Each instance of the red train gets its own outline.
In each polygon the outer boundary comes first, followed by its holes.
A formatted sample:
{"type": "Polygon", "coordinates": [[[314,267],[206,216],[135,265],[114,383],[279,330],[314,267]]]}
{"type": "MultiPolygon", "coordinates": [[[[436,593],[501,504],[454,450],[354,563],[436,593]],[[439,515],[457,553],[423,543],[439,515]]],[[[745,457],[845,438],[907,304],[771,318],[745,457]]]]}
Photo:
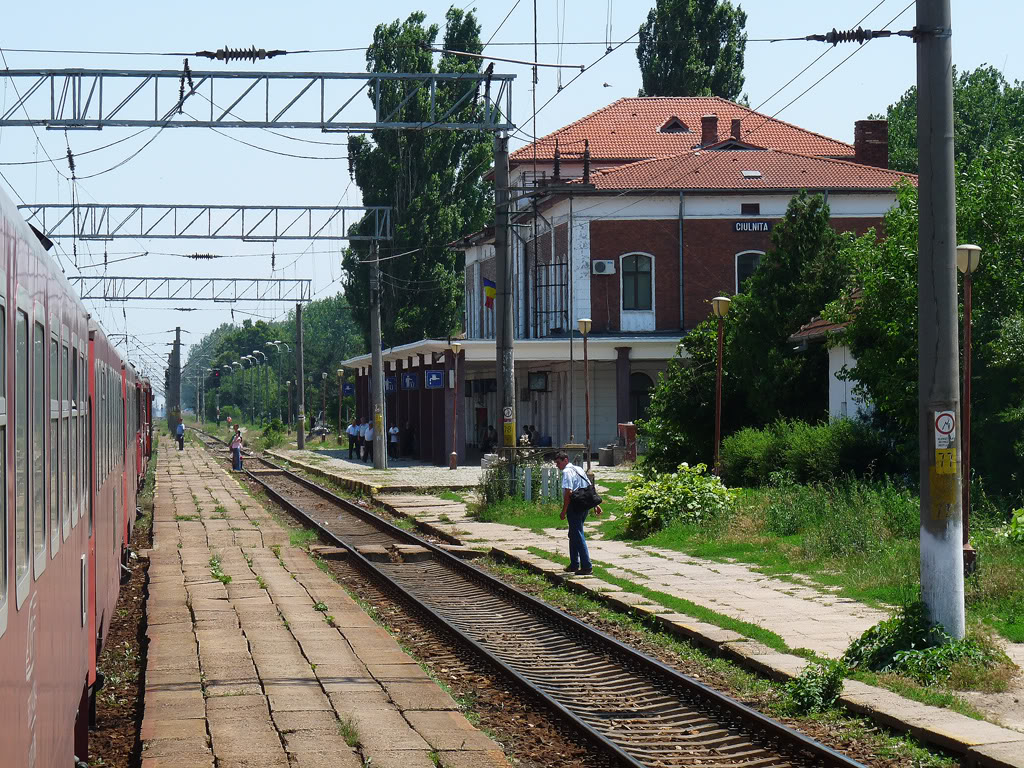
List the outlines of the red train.
{"type": "Polygon", "coordinates": [[[87,755],[89,712],[97,686],[96,663],[114,611],[136,512],[136,495],[144,477],[152,446],[152,388],[122,357],[91,317],[34,231],[21,218],[14,204],[0,191],[0,441],[0,478],[4,490],[0,520],[0,763],[11,768],[46,768],[70,766],[87,755]]]}

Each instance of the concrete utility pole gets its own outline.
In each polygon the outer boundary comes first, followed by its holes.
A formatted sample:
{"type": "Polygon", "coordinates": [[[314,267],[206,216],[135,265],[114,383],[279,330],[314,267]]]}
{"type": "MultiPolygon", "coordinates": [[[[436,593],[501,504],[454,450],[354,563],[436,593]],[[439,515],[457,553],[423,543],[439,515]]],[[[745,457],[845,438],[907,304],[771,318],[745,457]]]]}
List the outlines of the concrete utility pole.
{"type": "Polygon", "coordinates": [[[169,375],[168,379],[169,389],[166,394],[168,423],[173,429],[176,424],[172,423],[175,413],[180,413],[181,407],[181,386],[180,355],[181,333],[180,327],[175,328],[175,339],[169,361],[169,375]]]}
{"type": "Polygon", "coordinates": [[[305,413],[304,409],[305,401],[304,384],[305,378],[303,362],[303,342],[302,309],[301,303],[297,303],[296,308],[296,369],[297,431],[297,447],[300,451],[305,448],[305,413]]]}
{"type": "Polygon", "coordinates": [[[957,640],[965,635],[962,529],[961,482],[958,465],[960,413],[956,265],[956,217],[954,175],[950,0],[917,0],[917,54],[919,185],[919,436],[920,458],[920,564],[923,599],[931,619],[957,640]]]}
{"type": "MultiPolygon", "coordinates": [[[[495,240],[496,262],[496,355],[498,396],[497,401],[501,408],[502,438],[503,446],[507,449],[515,448],[517,435],[514,361],[514,318],[513,305],[514,261],[509,252],[508,202],[509,196],[509,177],[508,136],[503,134],[495,134],[495,240]]],[[[511,455],[515,452],[508,449],[507,454],[511,455]]]]}
{"type": "Polygon", "coordinates": [[[372,423],[374,432],[373,443],[374,469],[387,469],[386,441],[384,415],[383,371],[380,308],[380,272],[377,245],[373,244],[370,283],[370,318],[371,328],[370,332],[371,354],[371,385],[372,423]]]}

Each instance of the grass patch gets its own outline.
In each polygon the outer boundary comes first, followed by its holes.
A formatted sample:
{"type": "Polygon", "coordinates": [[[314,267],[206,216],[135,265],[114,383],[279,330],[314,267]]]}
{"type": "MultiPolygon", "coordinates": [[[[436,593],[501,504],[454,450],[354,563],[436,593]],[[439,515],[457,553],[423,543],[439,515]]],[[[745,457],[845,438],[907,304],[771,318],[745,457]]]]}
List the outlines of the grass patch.
{"type": "MultiPolygon", "coordinates": [[[[756,625],[729,617],[680,597],[652,589],[612,574],[606,564],[600,564],[595,562],[593,566],[594,576],[627,592],[640,595],[654,602],[678,612],[724,629],[731,630],[762,643],[767,646],[782,653],[795,653],[779,635],[756,625]]],[[[567,557],[535,547],[527,547],[531,553],[557,563],[566,565],[570,562],[567,557]]]]}
{"type": "Polygon", "coordinates": [[[486,505],[474,505],[468,511],[471,517],[481,522],[495,522],[529,529],[535,532],[540,532],[546,528],[567,529],[568,525],[564,520],[560,520],[561,505],[552,502],[540,503],[514,498],[508,498],[486,505]]]}
{"type": "Polygon", "coordinates": [[[194,521],[199,520],[199,514],[176,514],[174,519],[177,521],[194,521]]]}
{"type": "MultiPolygon", "coordinates": [[[[849,479],[814,485],[801,485],[781,478],[768,487],[738,489],[733,512],[700,524],[675,523],[642,539],[628,538],[622,518],[603,522],[598,529],[603,537],[681,552],[698,558],[722,562],[736,561],[755,566],[760,573],[779,578],[808,577],[815,585],[835,595],[883,608],[903,604],[919,582],[919,499],[911,491],[889,481],[849,479]]],[[[1005,529],[998,513],[978,509],[972,516],[972,543],[979,553],[978,570],[964,585],[969,622],[986,624],[1007,640],[1024,643],[1024,548],[1000,534],[1005,529]]]]}
{"type": "Polygon", "coordinates": [[[361,738],[357,727],[353,719],[348,717],[339,718],[338,729],[339,734],[343,737],[347,745],[352,748],[359,748],[361,745],[361,738]]]}
{"type": "Polygon", "coordinates": [[[289,532],[289,542],[292,547],[305,549],[312,543],[318,539],[318,532],[313,529],[304,529],[294,529],[289,532]]]}
{"type": "Polygon", "coordinates": [[[436,494],[437,497],[443,500],[451,501],[457,503],[466,503],[466,498],[461,494],[451,490],[444,490],[436,494]]]}

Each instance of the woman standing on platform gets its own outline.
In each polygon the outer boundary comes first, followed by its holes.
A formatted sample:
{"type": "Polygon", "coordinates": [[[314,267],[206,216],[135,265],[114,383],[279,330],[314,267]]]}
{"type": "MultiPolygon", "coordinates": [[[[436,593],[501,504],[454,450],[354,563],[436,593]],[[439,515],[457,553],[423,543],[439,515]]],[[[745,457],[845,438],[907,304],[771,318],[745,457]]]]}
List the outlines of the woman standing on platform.
{"type": "Polygon", "coordinates": [[[233,471],[242,471],[242,464],[241,453],[243,441],[240,431],[240,427],[236,425],[234,434],[230,445],[232,460],[232,467],[233,471]]]}

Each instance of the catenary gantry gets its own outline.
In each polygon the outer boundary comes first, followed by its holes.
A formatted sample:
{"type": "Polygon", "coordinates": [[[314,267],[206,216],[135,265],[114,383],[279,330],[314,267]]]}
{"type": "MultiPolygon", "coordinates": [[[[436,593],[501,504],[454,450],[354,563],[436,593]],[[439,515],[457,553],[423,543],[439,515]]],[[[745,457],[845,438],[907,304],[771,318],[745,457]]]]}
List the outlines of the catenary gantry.
{"type": "Polygon", "coordinates": [[[30,125],[62,130],[114,127],[199,127],[316,128],[326,131],[358,132],[385,129],[443,129],[504,131],[512,129],[511,74],[465,73],[355,73],[65,69],[6,69],[0,75],[12,80],[19,95],[0,115],[0,127],[30,125]],[[354,119],[356,97],[366,92],[374,105],[373,119],[354,119]],[[467,106],[478,107],[466,115],[467,106]]]}

